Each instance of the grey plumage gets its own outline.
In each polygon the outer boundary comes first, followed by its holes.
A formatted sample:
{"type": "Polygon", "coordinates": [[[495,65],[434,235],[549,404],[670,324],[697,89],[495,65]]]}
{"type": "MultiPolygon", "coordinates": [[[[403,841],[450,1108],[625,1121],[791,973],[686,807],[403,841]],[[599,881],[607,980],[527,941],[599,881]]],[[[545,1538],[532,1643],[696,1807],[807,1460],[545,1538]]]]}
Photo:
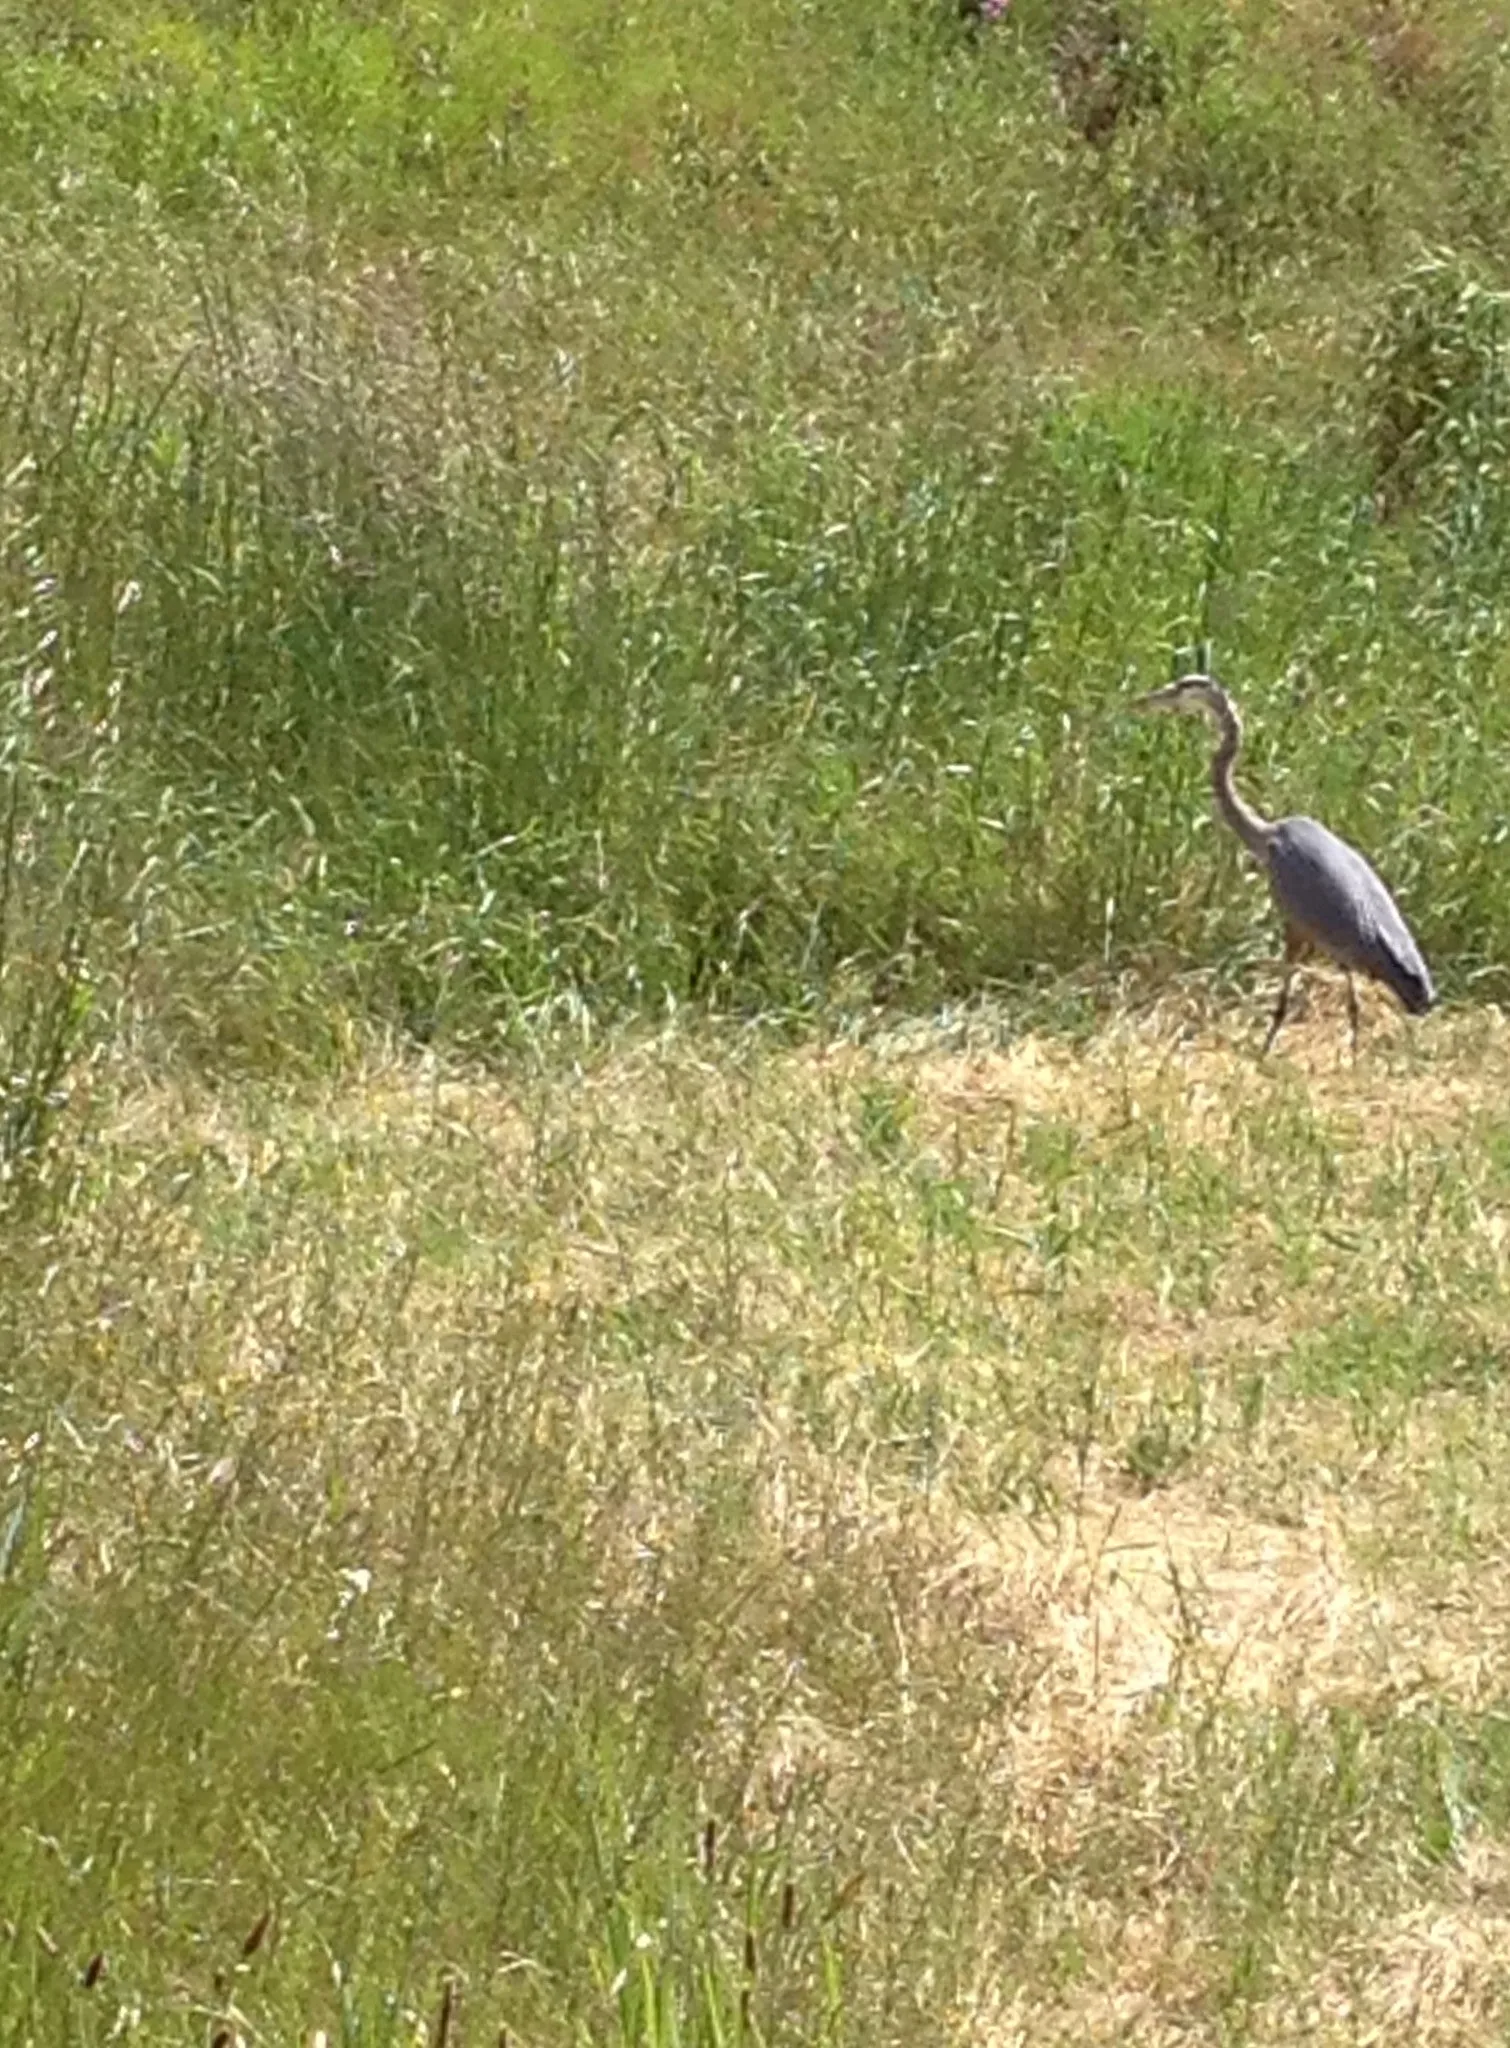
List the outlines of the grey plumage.
{"type": "Polygon", "coordinates": [[[1435,1000],[1432,982],[1418,946],[1385,884],[1361,854],[1313,819],[1298,815],[1276,825],[1268,862],[1272,893],[1291,926],[1345,969],[1363,972],[1390,988],[1410,1014],[1423,1014],[1435,1000]]]}
{"type": "Polygon", "coordinates": [[[1294,973],[1305,954],[1319,950],[1346,972],[1353,1040],[1356,1045],[1358,1015],[1353,973],[1360,972],[1390,988],[1410,1014],[1424,1014],[1436,999],[1431,977],[1418,946],[1387,887],[1364,856],[1317,821],[1300,815],[1270,823],[1253,810],[1236,791],[1231,772],[1242,740],[1241,722],[1228,694],[1210,677],[1195,673],[1138,701],[1137,709],[1207,712],[1216,722],[1220,738],[1210,766],[1216,807],[1267,873],[1270,890],[1286,926],[1286,969],[1264,1050],[1269,1050],[1284,1020],[1294,973]]]}

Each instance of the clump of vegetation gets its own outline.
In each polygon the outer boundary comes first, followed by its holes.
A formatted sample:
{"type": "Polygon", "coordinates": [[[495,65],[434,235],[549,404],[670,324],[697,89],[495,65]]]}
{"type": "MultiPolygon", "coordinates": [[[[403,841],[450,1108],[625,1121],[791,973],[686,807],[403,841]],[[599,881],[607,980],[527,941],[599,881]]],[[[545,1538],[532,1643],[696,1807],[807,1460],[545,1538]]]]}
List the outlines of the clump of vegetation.
{"type": "Polygon", "coordinates": [[[1159,45],[1140,30],[1129,28],[1117,0],[1086,0],[1065,12],[1053,44],[1054,81],[1068,120],[1085,142],[1105,146],[1121,126],[1164,106],[1168,93],[1167,66],[1159,45]]]}
{"type": "MultiPolygon", "coordinates": [[[[90,673],[60,571],[27,512],[30,466],[24,459],[11,470],[0,509],[0,554],[5,571],[0,602],[0,1211],[6,1212],[30,1190],[56,1124],[89,1057],[106,1049],[123,1023],[132,963],[153,891],[152,827],[133,833],[134,856],[123,845],[122,827],[131,807],[122,769],[120,676],[107,666],[90,673]]],[[[116,611],[127,609],[138,593],[129,586],[117,594],[116,611]]]]}
{"type": "Polygon", "coordinates": [[[1453,538],[1464,548],[1484,544],[1484,519],[1504,496],[1501,478],[1510,430],[1510,382],[1507,378],[1507,293],[1487,289],[1467,264],[1437,255],[1414,267],[1389,293],[1367,343],[1363,369],[1378,490],[1386,514],[1423,501],[1433,513],[1454,522],[1453,538]]]}

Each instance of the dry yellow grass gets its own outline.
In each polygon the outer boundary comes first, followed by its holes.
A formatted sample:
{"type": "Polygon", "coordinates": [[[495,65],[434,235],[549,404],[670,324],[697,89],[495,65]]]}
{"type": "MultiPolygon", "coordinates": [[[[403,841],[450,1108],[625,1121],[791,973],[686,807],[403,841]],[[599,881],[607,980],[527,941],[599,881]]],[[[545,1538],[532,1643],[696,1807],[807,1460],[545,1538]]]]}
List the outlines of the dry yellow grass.
{"type": "Polygon", "coordinates": [[[258,2025],[333,2024],[326,1951],[377,2000],[414,1969],[393,1951],[433,1829],[447,1842],[421,1955],[465,1969],[470,2007],[536,2039],[664,2039],[666,1999],[688,2039],[753,1997],[769,2034],[841,2005],[850,2038],[1054,2041],[1497,2039],[1503,2027],[1510,1503],[1501,1392],[1510,1035],[1495,1013],[1376,1025],[1356,1065],[1340,1055],[1325,1000],[1275,1063],[1253,1058],[1253,1021],[1166,1010],[1117,1021],[1087,1042],[1005,1038],[994,1024],[797,1051],[729,1035],[667,1034],[503,1078],[395,1058],[302,1090],[122,1081],[86,1136],[27,1327],[33,1398],[12,1382],[0,1456],[9,1496],[52,1504],[28,1570],[73,1671],[21,1713],[15,1741],[66,1760],[74,1804],[35,1815],[77,1863],[112,1813],[134,1815],[125,1879],[50,1890],[46,1859],[11,1851],[50,1936],[113,1952],[112,1994],[160,2011],[225,1912],[227,1943],[275,1898],[287,1933],[244,1973],[266,1983],[258,2025]],[[216,1907],[144,1907],[149,1871],[191,1867],[213,1841],[216,1907]],[[361,1936],[321,1900],[337,1866],[360,1871],[361,1936]],[[602,1861],[619,1800],[642,1814],[637,1862],[602,1861]],[[519,1861],[552,1879],[510,1885],[499,1950],[487,1875],[519,1861]],[[653,1950],[656,1991],[604,1990],[653,1950]],[[708,1820],[717,1844],[712,1882],[691,1847],[708,1820]]]}

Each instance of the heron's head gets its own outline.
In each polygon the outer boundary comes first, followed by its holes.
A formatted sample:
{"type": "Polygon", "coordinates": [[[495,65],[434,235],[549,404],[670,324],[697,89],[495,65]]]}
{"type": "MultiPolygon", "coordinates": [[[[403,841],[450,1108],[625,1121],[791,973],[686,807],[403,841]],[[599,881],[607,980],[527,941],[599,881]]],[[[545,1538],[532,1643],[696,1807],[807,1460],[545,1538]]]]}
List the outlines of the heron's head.
{"type": "Polygon", "coordinates": [[[1170,685],[1134,700],[1130,708],[1137,712],[1172,711],[1199,714],[1209,712],[1220,718],[1230,713],[1230,701],[1221,686],[1211,677],[1202,673],[1187,674],[1170,685]]]}

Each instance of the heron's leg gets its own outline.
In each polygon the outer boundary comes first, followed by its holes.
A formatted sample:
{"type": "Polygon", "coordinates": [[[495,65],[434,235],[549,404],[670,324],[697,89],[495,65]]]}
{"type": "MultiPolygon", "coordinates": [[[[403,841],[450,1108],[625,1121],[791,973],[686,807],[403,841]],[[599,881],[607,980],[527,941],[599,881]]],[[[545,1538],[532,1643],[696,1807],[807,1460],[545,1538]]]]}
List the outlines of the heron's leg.
{"type": "Polygon", "coordinates": [[[1292,927],[1287,926],[1285,937],[1285,967],[1279,995],[1260,1057],[1267,1056],[1286,1017],[1292,985],[1300,962],[1309,949],[1307,941],[1292,927]]]}
{"type": "Polygon", "coordinates": [[[1345,969],[1351,1037],[1351,1057],[1356,1062],[1360,1022],[1359,1006],[1353,971],[1345,969]]]}
{"type": "Polygon", "coordinates": [[[1287,962],[1278,998],[1260,1056],[1265,1058],[1271,1049],[1286,1016],[1292,983],[1297,970],[1295,962],[1287,962]]]}

